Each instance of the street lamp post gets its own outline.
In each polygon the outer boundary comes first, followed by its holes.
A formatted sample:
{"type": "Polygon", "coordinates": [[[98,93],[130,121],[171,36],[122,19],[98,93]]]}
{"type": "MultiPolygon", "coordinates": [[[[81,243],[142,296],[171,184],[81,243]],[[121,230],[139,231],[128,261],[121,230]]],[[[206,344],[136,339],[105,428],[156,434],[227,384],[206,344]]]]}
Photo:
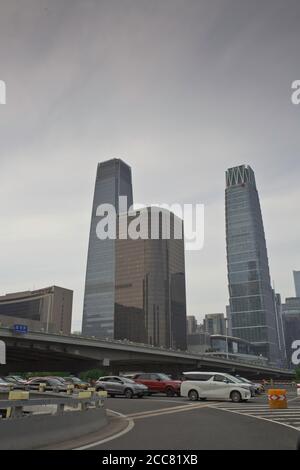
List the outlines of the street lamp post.
{"type": "Polygon", "coordinates": [[[228,318],[225,318],[225,327],[226,343],[226,357],[228,360],[228,318]]]}

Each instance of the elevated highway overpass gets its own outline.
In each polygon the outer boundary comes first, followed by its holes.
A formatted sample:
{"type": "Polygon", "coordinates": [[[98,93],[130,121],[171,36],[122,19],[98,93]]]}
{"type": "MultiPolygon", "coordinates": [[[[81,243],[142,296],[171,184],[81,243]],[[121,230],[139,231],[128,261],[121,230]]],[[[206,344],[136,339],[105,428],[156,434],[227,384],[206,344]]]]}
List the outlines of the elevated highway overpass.
{"type": "Polygon", "coordinates": [[[102,340],[74,335],[69,336],[30,331],[25,334],[20,334],[8,328],[0,328],[0,339],[6,343],[6,365],[0,365],[0,376],[11,372],[62,371],[76,373],[93,368],[97,368],[115,373],[129,371],[164,371],[170,373],[179,373],[185,370],[210,370],[235,373],[249,377],[271,378],[285,380],[293,379],[292,371],[254,363],[191,353],[154,347],[128,342],[102,340]]]}

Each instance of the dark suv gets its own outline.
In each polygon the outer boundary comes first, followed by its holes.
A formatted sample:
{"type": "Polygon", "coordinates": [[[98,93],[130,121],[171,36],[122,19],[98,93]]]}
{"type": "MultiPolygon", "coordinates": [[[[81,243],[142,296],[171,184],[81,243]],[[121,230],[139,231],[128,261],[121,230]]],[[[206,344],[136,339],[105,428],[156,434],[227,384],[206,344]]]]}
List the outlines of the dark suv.
{"type": "Polygon", "coordinates": [[[177,380],[173,380],[165,374],[161,373],[140,373],[133,376],[133,380],[136,382],[147,386],[149,390],[149,394],[156,393],[164,393],[169,397],[177,395],[180,396],[180,389],[181,381],[177,380]]]}

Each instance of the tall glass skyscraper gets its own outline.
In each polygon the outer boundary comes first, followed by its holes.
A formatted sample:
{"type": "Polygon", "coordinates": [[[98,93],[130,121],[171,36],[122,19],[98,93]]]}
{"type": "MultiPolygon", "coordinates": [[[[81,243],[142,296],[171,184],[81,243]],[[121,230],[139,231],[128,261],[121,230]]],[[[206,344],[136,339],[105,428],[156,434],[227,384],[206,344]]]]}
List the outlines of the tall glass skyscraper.
{"type": "Polygon", "coordinates": [[[254,173],[250,166],[243,165],[226,170],[226,230],[228,277],[230,301],[230,320],[232,335],[247,340],[255,345],[257,353],[269,358],[271,362],[276,363],[280,360],[274,291],[271,286],[266,243],[261,210],[254,173]]]}
{"type": "Polygon", "coordinates": [[[97,214],[97,209],[99,205],[107,203],[112,204],[115,208],[117,213],[121,210],[128,210],[133,203],[131,168],[120,159],[112,159],[98,164],[95,187],[91,221],[86,276],[83,314],[82,331],[84,335],[102,338],[114,338],[115,268],[115,240],[108,239],[102,240],[97,237],[96,230],[97,225],[101,218],[97,214]],[[123,208],[119,208],[119,196],[127,196],[127,207],[123,208]]]}
{"type": "MultiPolygon", "coordinates": [[[[153,207],[139,210],[139,215],[143,214],[147,222],[148,235],[145,239],[119,238],[116,242],[116,272],[115,317],[115,339],[126,340],[170,348],[186,350],[187,346],[186,321],[185,251],[183,237],[176,239],[174,235],[174,226],[180,227],[183,234],[183,221],[167,210],[153,207]],[[163,233],[164,227],[170,227],[170,238],[163,239],[163,233]],[[157,238],[151,238],[152,228],[157,228],[157,238]]],[[[128,214],[125,229],[134,221],[136,216],[128,214]]]]}
{"type": "Polygon", "coordinates": [[[300,271],[293,271],[294,279],[295,289],[296,297],[300,298],[300,271]]]}

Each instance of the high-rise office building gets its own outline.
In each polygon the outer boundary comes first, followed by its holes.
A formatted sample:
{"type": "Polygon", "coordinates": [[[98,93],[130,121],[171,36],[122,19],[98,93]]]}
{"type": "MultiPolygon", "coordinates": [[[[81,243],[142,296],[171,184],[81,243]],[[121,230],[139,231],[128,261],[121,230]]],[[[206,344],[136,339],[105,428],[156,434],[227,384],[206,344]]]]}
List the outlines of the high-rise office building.
{"type": "Polygon", "coordinates": [[[296,367],[291,363],[292,355],[294,351],[292,347],[293,342],[300,339],[300,296],[295,298],[287,298],[284,305],[282,303],[282,312],[284,329],[285,341],[287,359],[289,367],[296,367]]]}
{"type": "Polygon", "coordinates": [[[214,314],[206,314],[203,323],[205,332],[210,334],[211,335],[215,335],[217,334],[222,335],[226,335],[226,322],[225,317],[223,313],[216,313],[214,314]]]}
{"type": "Polygon", "coordinates": [[[271,285],[265,236],[259,198],[254,173],[250,166],[243,165],[226,170],[226,230],[228,277],[230,301],[230,323],[233,336],[244,339],[254,344],[258,353],[268,358],[271,362],[279,364],[280,358],[274,293],[271,285]]]}
{"type": "Polygon", "coordinates": [[[295,289],[296,297],[300,298],[300,271],[293,271],[294,279],[295,289]]]}
{"type": "MultiPolygon", "coordinates": [[[[186,350],[187,346],[186,337],[186,301],[184,239],[174,239],[174,224],[179,224],[183,226],[183,221],[168,211],[146,207],[137,213],[144,214],[148,222],[148,235],[144,238],[133,239],[129,237],[125,239],[120,235],[116,242],[116,253],[115,276],[116,283],[115,302],[115,314],[114,335],[116,339],[127,340],[165,347],[186,350]],[[162,216],[159,220],[158,237],[152,239],[151,234],[153,226],[152,214],[159,211],[162,216]],[[170,238],[166,239],[162,237],[162,229],[167,219],[170,223],[170,238]]],[[[126,217],[125,230],[129,226],[136,216],[127,213],[126,217]]]]}
{"type": "Polygon", "coordinates": [[[118,214],[120,210],[127,210],[133,203],[131,168],[120,159],[112,159],[98,164],[95,186],[91,222],[89,241],[86,276],[83,313],[82,332],[84,335],[102,338],[114,338],[115,268],[115,240],[111,239],[99,239],[96,232],[97,226],[101,218],[97,214],[97,208],[102,204],[112,204],[118,214]],[[119,196],[127,196],[127,204],[125,208],[119,208],[119,196]]]}
{"type": "Polygon", "coordinates": [[[196,333],[198,328],[198,324],[197,320],[195,316],[187,316],[187,334],[190,335],[194,334],[196,333]]]}
{"type": "Polygon", "coordinates": [[[0,325],[4,326],[11,327],[17,324],[26,325],[30,331],[42,331],[48,333],[56,333],[71,334],[71,329],[72,313],[73,291],[71,290],[56,286],[39,289],[39,290],[10,293],[0,297],[0,325]]]}

